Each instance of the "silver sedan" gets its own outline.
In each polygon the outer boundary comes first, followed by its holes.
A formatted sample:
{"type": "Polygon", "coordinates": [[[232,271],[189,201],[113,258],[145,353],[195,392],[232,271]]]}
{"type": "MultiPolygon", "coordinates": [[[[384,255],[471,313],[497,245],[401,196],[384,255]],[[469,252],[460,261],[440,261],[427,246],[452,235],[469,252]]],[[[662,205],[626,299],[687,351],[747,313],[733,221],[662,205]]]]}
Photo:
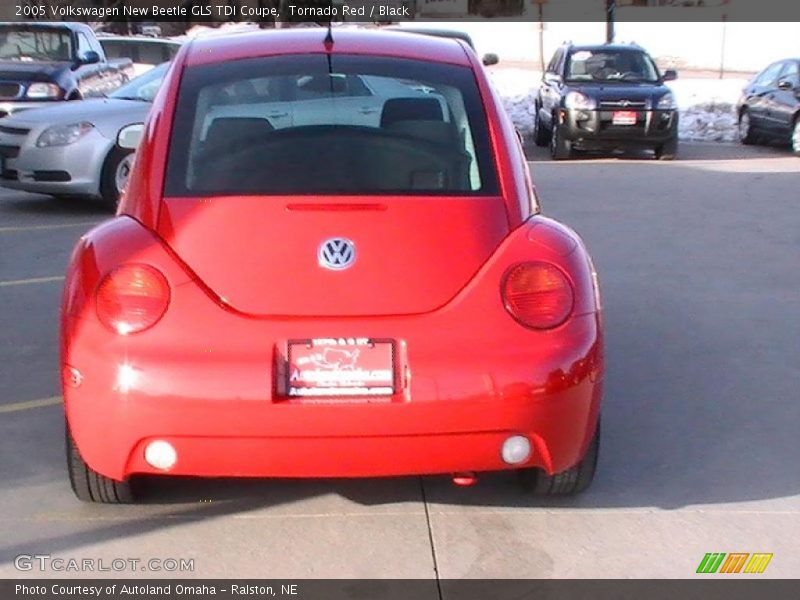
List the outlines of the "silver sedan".
{"type": "Polygon", "coordinates": [[[116,146],[117,134],[126,125],[144,121],[168,67],[166,63],[151,70],[115,91],[108,98],[60,103],[56,106],[23,111],[0,120],[0,186],[13,189],[62,197],[100,197],[110,209],[115,209],[121,192],[125,185],[133,158],[133,151],[116,146]]]}

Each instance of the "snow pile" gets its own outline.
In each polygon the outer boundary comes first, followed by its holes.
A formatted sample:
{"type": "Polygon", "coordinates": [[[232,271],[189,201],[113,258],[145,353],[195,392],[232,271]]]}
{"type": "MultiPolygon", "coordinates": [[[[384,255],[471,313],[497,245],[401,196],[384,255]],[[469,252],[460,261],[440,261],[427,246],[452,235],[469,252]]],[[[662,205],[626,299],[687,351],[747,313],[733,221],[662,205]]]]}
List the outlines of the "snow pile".
{"type": "Polygon", "coordinates": [[[534,71],[519,69],[508,69],[495,69],[489,70],[490,79],[501,97],[505,108],[513,122],[523,136],[532,135],[534,128],[534,102],[538,89],[541,74],[534,71]]]}
{"type": "Polygon", "coordinates": [[[737,123],[735,108],[732,104],[711,102],[698,104],[680,112],[679,129],[679,136],[680,140],[727,142],[736,141],[737,137],[736,127],[737,123]]]}
{"type": "Polygon", "coordinates": [[[680,79],[669,83],[675,95],[680,110],[679,136],[682,140],[728,142],[737,141],[737,123],[736,104],[742,89],[747,82],[741,79],[680,79]]]}
{"type": "MultiPolygon", "coordinates": [[[[732,142],[737,140],[737,126],[736,103],[746,80],[740,79],[695,79],[687,78],[669,82],[679,107],[679,137],[683,140],[699,141],[732,142]]],[[[540,79],[540,73],[524,69],[489,69],[490,79],[501,97],[505,107],[515,125],[524,136],[532,135],[534,127],[534,103],[540,79]]]]}

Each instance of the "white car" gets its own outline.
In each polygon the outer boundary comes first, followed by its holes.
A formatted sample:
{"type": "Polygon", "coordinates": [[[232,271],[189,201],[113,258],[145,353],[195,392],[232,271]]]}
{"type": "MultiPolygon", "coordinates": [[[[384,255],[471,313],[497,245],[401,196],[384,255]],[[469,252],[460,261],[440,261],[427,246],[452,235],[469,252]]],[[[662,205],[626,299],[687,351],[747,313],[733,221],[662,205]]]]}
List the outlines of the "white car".
{"type": "Polygon", "coordinates": [[[52,106],[19,112],[0,120],[0,187],[62,197],[100,197],[110,209],[115,210],[121,191],[125,187],[134,152],[116,146],[118,131],[130,124],[144,121],[169,65],[165,63],[134,79],[105,98],[56,103],[52,106]]]}
{"type": "Polygon", "coordinates": [[[129,58],[133,61],[134,76],[139,76],[157,65],[171,61],[181,46],[180,42],[173,40],[155,38],[144,36],[124,36],[102,35],[98,37],[108,59],[129,58]]]}
{"type": "Polygon", "coordinates": [[[214,92],[217,96],[207,99],[211,106],[202,125],[203,137],[214,120],[221,118],[227,119],[241,117],[266,119],[273,129],[315,125],[331,118],[329,113],[332,108],[339,113],[338,122],[349,125],[379,127],[386,99],[408,97],[430,98],[433,104],[437,104],[443,121],[450,121],[446,100],[432,88],[381,77],[348,75],[333,73],[279,79],[280,85],[275,88],[266,88],[260,80],[255,79],[239,82],[234,86],[218,85],[214,92]],[[335,97],[335,102],[331,104],[330,97],[335,97]]]}

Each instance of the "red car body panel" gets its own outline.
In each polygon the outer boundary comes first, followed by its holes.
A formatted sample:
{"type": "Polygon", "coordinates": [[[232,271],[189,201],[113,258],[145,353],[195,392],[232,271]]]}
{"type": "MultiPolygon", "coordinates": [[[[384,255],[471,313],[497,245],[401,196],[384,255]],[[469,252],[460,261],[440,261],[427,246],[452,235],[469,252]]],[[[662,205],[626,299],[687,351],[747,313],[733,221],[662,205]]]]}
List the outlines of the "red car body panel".
{"type": "Polygon", "coordinates": [[[235,309],[252,315],[341,316],[397,315],[429,312],[445,305],[482,266],[508,233],[502,198],[380,197],[365,206],[363,197],[338,197],[320,206],[318,198],[271,197],[268,204],[246,197],[222,197],[199,203],[195,198],[169,198],[163,202],[157,233],[195,272],[200,279],[235,309]],[[285,252],[288,247],[314,248],[324,239],[341,235],[357,241],[358,258],[352,268],[342,272],[320,269],[315,252],[285,252]],[[281,281],[279,286],[252,285],[261,281],[281,281]],[[380,282],[381,303],[375,303],[376,282],[380,282]],[[264,235],[264,222],[269,223],[269,235],[264,235]],[[232,239],[230,231],[239,232],[232,239]]]}
{"type": "Polygon", "coordinates": [[[272,197],[264,203],[245,196],[217,198],[162,198],[171,124],[183,69],[199,64],[268,54],[322,52],[320,32],[295,31],[264,39],[264,34],[186,44],[180,51],[153,106],[118,217],[85,234],[74,251],[65,282],[61,324],[63,391],[69,429],[86,464],[101,474],[120,481],[135,473],[160,473],[144,460],[144,446],[153,439],[168,440],[179,455],[169,474],[211,476],[352,477],[511,469],[501,458],[500,445],[511,434],[527,435],[534,449],[525,467],[540,467],[552,474],[574,466],[584,454],[597,425],[603,383],[603,338],[599,294],[591,261],[580,238],[570,229],[540,215],[520,142],[474,54],[459,42],[411,36],[341,32],[332,51],[434,60],[472,68],[486,111],[501,195],[484,197],[272,197]],[[395,392],[392,396],[322,401],[288,396],[282,367],[289,340],[346,336],[395,340],[395,392]],[[147,264],[162,272],[170,287],[170,303],[161,320],[148,330],[128,336],[112,333],[97,318],[95,292],[102,278],[121,264],[147,264]],[[511,265],[538,260],[558,266],[574,288],[574,305],[568,320],[551,330],[522,327],[504,308],[500,283],[511,265]],[[326,273],[315,267],[314,254],[288,253],[287,248],[314,247],[325,237],[347,234],[360,244],[359,263],[346,273],[326,273]],[[394,260],[384,249],[387,238],[397,242],[405,261],[394,260]],[[252,224],[271,223],[267,235],[252,224]]]}

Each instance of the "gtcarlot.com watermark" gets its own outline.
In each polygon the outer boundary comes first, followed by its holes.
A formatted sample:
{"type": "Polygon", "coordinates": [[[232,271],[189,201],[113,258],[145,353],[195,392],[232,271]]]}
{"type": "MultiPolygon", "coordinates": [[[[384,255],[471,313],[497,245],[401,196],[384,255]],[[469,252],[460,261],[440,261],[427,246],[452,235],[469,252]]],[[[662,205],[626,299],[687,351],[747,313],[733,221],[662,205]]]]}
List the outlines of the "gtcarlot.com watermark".
{"type": "Polygon", "coordinates": [[[15,557],[14,565],[17,570],[27,572],[73,572],[77,573],[96,572],[100,573],[107,572],[168,572],[181,573],[194,572],[195,568],[194,559],[178,558],[151,558],[145,559],[128,557],[102,558],[80,558],[55,556],[48,554],[20,554],[15,557]]]}

